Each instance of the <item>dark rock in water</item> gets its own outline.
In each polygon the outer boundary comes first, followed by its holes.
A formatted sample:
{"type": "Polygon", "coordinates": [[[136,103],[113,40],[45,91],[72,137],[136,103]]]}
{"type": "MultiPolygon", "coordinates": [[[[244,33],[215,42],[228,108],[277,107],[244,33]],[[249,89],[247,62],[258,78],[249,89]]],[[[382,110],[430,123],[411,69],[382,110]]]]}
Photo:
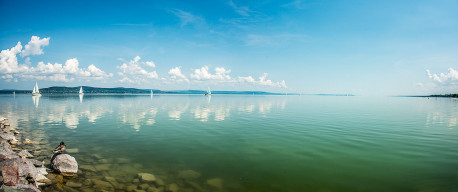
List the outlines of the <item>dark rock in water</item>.
{"type": "Polygon", "coordinates": [[[64,176],[72,176],[76,175],[78,170],[78,166],[77,162],[75,158],[67,154],[63,154],[57,153],[53,155],[51,165],[52,168],[58,171],[64,176]]]}
{"type": "Polygon", "coordinates": [[[12,186],[8,186],[2,185],[4,186],[0,187],[0,190],[6,192],[40,192],[40,190],[36,187],[32,185],[18,184],[19,185],[12,186]]]}
{"type": "Polygon", "coordinates": [[[3,180],[3,184],[7,186],[13,186],[15,185],[24,183],[25,181],[20,178],[19,175],[19,170],[18,165],[15,161],[7,166],[3,166],[1,170],[2,172],[3,180]]]}

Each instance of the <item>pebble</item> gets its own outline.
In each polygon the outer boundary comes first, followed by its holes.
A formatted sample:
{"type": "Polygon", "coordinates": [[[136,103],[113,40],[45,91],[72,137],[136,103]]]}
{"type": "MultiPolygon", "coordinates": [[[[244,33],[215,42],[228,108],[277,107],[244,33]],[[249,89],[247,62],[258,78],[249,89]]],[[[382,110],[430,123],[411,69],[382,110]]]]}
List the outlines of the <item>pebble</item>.
{"type": "Polygon", "coordinates": [[[146,183],[151,183],[156,181],[156,177],[152,174],[148,173],[138,173],[138,176],[141,182],[143,183],[148,182],[146,183]]]}

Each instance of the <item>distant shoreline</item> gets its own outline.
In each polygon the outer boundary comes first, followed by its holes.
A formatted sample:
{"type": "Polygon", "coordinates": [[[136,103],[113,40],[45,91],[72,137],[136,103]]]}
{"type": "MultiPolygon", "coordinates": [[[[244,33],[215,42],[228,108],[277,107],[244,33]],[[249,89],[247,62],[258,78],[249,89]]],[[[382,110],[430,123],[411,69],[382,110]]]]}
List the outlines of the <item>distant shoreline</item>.
{"type": "Polygon", "coordinates": [[[409,96],[400,96],[403,97],[438,97],[453,98],[458,98],[458,94],[445,94],[443,95],[425,95],[409,96]]]}
{"type": "MultiPolygon", "coordinates": [[[[151,94],[151,90],[155,94],[190,94],[203,95],[208,92],[201,90],[171,90],[167,91],[155,89],[148,89],[126,88],[122,87],[110,88],[102,88],[86,86],[82,86],[85,94],[151,94]]],[[[47,95],[54,94],[78,94],[79,92],[80,86],[76,87],[54,87],[44,88],[40,89],[40,93],[47,95]]],[[[249,95],[300,95],[297,93],[278,93],[259,91],[212,91],[212,94],[226,94],[249,95]]],[[[33,90],[17,90],[9,89],[7,90],[0,90],[0,94],[13,94],[14,91],[17,94],[31,94],[33,90]]]]}

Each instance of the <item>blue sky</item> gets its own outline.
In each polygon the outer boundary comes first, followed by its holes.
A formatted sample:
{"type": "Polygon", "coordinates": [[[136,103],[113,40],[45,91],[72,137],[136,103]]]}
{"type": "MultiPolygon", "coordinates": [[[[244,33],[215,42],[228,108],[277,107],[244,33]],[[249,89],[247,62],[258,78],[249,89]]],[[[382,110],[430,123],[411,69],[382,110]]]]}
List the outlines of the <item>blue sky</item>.
{"type": "Polygon", "coordinates": [[[361,95],[388,95],[429,94],[458,92],[458,1],[308,1],[304,0],[286,1],[243,1],[231,0],[193,1],[0,1],[0,60],[0,89],[32,89],[35,81],[39,82],[40,87],[57,86],[86,86],[151,88],[164,90],[187,89],[205,90],[209,85],[213,90],[252,90],[305,93],[351,93],[361,95]]]}

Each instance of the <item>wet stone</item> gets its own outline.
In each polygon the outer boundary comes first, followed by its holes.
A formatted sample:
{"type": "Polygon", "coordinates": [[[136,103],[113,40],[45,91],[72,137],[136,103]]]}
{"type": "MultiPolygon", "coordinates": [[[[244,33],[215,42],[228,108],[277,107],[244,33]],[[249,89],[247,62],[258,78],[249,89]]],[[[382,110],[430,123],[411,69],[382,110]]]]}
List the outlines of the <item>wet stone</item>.
{"type": "Polygon", "coordinates": [[[92,165],[82,165],[78,167],[81,169],[87,171],[96,172],[96,168],[92,165]]]}
{"type": "Polygon", "coordinates": [[[140,182],[140,180],[138,179],[133,179],[132,183],[133,182],[135,184],[141,183],[140,182]]]}
{"type": "Polygon", "coordinates": [[[157,178],[156,183],[157,186],[165,186],[165,183],[163,179],[157,178]]]}
{"type": "Polygon", "coordinates": [[[138,187],[143,190],[147,190],[150,186],[147,184],[142,184],[138,187]]]}
{"type": "Polygon", "coordinates": [[[139,173],[138,176],[141,182],[144,183],[151,183],[156,181],[156,177],[152,174],[148,173],[139,173]]]}
{"type": "Polygon", "coordinates": [[[201,176],[201,174],[193,170],[186,170],[179,172],[178,177],[178,178],[188,180],[192,180],[197,178],[201,176]]]}
{"type": "Polygon", "coordinates": [[[173,183],[169,185],[168,185],[166,189],[166,191],[171,192],[178,192],[179,190],[179,186],[177,184],[173,183]]]}
{"type": "Polygon", "coordinates": [[[222,189],[224,187],[222,186],[223,180],[220,178],[211,178],[213,179],[208,179],[206,183],[210,186],[211,186],[218,189],[222,189]]]}
{"type": "Polygon", "coordinates": [[[84,185],[83,184],[71,181],[68,181],[66,184],[66,186],[73,188],[80,188],[84,185]]]}
{"type": "Polygon", "coordinates": [[[131,192],[136,190],[137,188],[137,186],[135,185],[130,185],[126,187],[126,191],[131,192]]]}

